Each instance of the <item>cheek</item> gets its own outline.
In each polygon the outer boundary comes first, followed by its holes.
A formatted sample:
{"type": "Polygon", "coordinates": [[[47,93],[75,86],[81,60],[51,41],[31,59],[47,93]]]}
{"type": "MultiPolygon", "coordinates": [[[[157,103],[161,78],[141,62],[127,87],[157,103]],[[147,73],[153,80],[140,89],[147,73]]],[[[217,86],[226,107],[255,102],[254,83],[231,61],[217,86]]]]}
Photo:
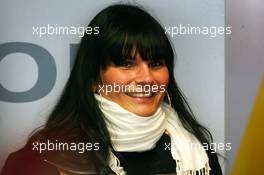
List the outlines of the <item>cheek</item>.
{"type": "Polygon", "coordinates": [[[153,74],[154,77],[156,82],[161,85],[165,85],[167,86],[169,82],[169,72],[167,68],[168,67],[165,67],[161,69],[153,74]]]}
{"type": "Polygon", "coordinates": [[[115,68],[109,68],[106,70],[101,72],[101,79],[103,84],[113,84],[115,82],[117,84],[125,84],[129,83],[132,79],[132,76],[130,74],[122,72],[122,71],[115,68]]]}

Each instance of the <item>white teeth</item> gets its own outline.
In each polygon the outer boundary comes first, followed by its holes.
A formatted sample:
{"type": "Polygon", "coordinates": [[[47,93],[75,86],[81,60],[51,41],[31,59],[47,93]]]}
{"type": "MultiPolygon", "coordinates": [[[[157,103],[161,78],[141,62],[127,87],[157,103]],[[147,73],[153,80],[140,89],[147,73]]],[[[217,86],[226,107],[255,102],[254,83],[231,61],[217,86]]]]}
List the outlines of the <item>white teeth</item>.
{"type": "Polygon", "coordinates": [[[138,98],[143,97],[150,97],[155,93],[144,93],[135,92],[131,93],[125,93],[128,95],[132,97],[140,97],[138,98]]]}

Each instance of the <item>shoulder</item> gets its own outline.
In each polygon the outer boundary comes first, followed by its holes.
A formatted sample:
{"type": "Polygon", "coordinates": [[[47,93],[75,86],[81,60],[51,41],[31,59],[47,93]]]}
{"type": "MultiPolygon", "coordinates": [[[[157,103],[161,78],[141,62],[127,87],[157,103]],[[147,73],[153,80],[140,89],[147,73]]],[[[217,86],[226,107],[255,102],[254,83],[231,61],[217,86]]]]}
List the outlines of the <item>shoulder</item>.
{"type": "Polygon", "coordinates": [[[26,146],[21,149],[9,155],[4,166],[2,170],[1,175],[18,175],[16,174],[25,175],[48,175],[46,174],[53,175],[58,175],[60,174],[57,168],[54,166],[44,161],[38,152],[34,152],[29,146],[26,146]]]}

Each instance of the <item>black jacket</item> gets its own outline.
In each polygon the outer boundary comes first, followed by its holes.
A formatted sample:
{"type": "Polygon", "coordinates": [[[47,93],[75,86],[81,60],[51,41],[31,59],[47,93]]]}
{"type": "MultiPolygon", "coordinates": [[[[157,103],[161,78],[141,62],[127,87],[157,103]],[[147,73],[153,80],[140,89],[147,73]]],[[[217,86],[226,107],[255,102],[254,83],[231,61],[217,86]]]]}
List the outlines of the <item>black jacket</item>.
{"type": "Polygon", "coordinates": [[[1,175],[60,175],[59,171],[57,167],[43,160],[42,159],[38,152],[33,152],[35,151],[30,150],[26,147],[24,147],[24,148],[13,153],[9,155],[5,164],[2,170],[1,175]]]}
{"type": "MultiPolygon", "coordinates": [[[[85,164],[85,170],[86,174],[95,174],[95,169],[92,162],[95,160],[90,158],[90,163],[88,164],[92,166],[87,167],[87,162],[85,162],[75,153],[70,156],[73,161],[63,161],[66,159],[63,153],[59,152],[60,153],[53,152],[49,155],[53,155],[53,157],[49,156],[44,153],[40,153],[37,151],[33,151],[31,144],[26,146],[19,150],[9,155],[4,166],[0,175],[61,175],[61,171],[68,175],[75,175],[77,171],[81,169],[76,167],[76,162],[78,162],[77,166],[84,167],[85,164]]],[[[87,154],[83,156],[87,157],[87,154]]]]}

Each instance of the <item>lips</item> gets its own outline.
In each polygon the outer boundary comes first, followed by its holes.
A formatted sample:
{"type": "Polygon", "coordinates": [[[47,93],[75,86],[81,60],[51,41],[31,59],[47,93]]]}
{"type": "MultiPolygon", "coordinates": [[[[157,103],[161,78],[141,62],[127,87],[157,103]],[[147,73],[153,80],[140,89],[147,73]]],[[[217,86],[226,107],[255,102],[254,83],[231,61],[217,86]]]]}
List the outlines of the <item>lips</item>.
{"type": "Polygon", "coordinates": [[[124,93],[127,95],[133,98],[147,98],[151,97],[155,95],[155,93],[151,92],[127,92],[129,93],[124,93]]]}

